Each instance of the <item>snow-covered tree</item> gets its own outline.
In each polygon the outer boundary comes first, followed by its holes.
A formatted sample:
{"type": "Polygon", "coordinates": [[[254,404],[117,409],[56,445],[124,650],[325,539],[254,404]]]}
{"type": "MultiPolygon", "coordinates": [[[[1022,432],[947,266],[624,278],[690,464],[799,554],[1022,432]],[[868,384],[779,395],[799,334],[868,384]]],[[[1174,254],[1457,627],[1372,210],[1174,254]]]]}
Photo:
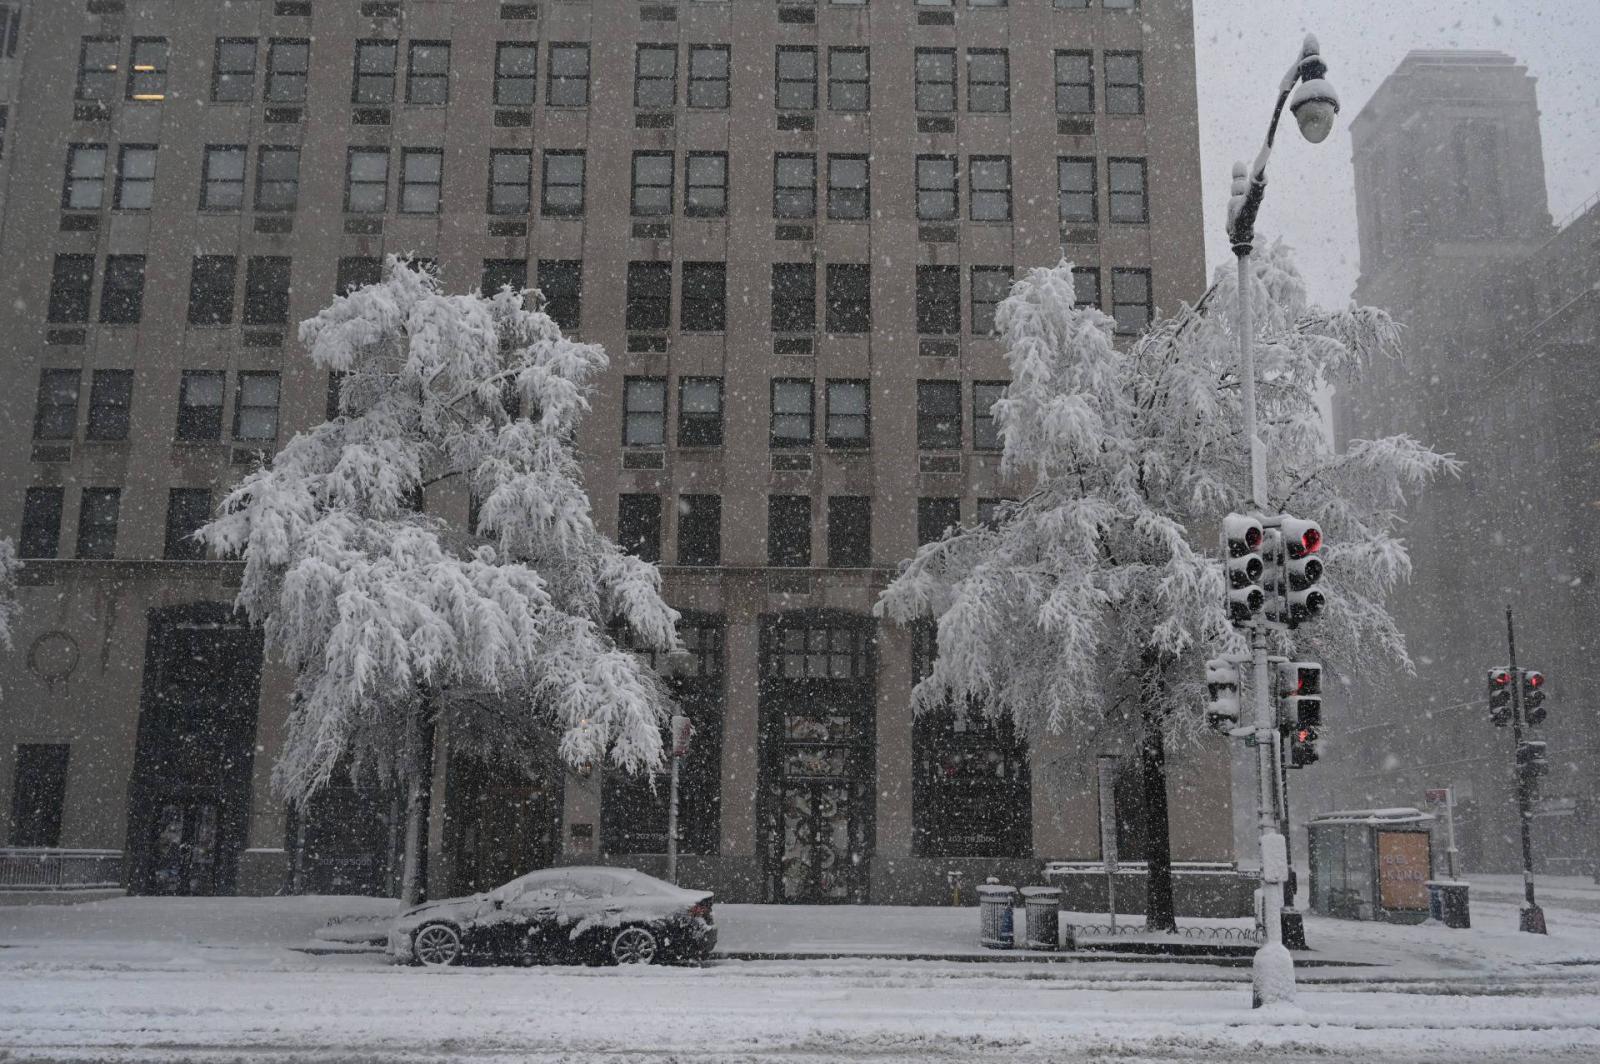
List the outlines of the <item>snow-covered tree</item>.
{"type": "Polygon", "coordinates": [[[659,569],[624,553],[596,529],[572,442],[593,380],[608,364],[600,347],[571,341],[519,291],[447,295],[431,272],[390,256],[381,282],[347,293],[299,328],[314,364],[340,375],[338,416],[293,438],[267,466],[245,477],[198,536],[221,555],[243,557],[244,575],[236,605],[263,628],[268,648],[295,670],[297,687],[274,783],[288,800],[302,802],[344,769],[406,788],[408,807],[404,897],[419,897],[424,783],[431,764],[432,722],[447,717],[451,748],[527,761],[557,734],[559,754],[568,764],[605,763],[632,771],[658,766],[668,694],[649,667],[609,638],[608,625],[623,623],[638,647],[676,649],[676,613],[661,600],[659,569]],[[424,510],[426,489],[451,479],[465,482],[478,502],[475,530],[424,510]]]}
{"type": "MultiPolygon", "coordinates": [[[[994,411],[1004,448],[1002,471],[1025,493],[990,527],[966,527],[922,548],[882,597],[877,610],[902,623],[929,616],[938,618],[938,655],[933,670],[914,692],[919,711],[955,699],[993,717],[1010,717],[1021,735],[1067,730],[1086,747],[1110,731],[1137,743],[1150,845],[1150,926],[1173,928],[1165,764],[1166,743],[1193,741],[1203,730],[1204,658],[1246,648],[1224,613],[1224,584],[1215,537],[1223,514],[1252,511],[1237,355],[1235,269],[1224,269],[1201,303],[1155,325],[1124,351],[1113,344],[1113,321],[1097,309],[1076,306],[1071,265],[1031,270],[997,310],[1013,381],[994,411]]],[[[1319,521],[1325,529],[1328,607],[1323,619],[1277,638],[1274,652],[1322,660],[1333,673],[1377,660],[1409,664],[1403,638],[1385,607],[1386,597],[1410,570],[1398,532],[1407,493],[1457,464],[1406,435],[1351,443],[1337,454],[1326,439],[1316,391],[1374,359],[1399,357],[1399,329],[1381,311],[1357,307],[1331,314],[1310,307],[1286,249],[1277,244],[1253,258],[1260,433],[1267,447],[1270,509],[1319,521]]]]}

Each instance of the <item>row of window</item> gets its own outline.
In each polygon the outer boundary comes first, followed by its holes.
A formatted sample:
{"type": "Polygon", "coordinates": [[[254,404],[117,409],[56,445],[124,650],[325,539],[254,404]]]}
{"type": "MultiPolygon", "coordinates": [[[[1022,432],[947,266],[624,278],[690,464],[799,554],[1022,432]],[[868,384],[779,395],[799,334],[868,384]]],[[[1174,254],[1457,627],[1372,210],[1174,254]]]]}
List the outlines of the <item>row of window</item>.
{"type": "MultiPolygon", "coordinates": [[[[115,487],[83,487],[80,494],[74,558],[108,560],[116,556],[116,541],[121,511],[122,489],[115,487]]],[[[51,559],[59,556],[65,489],[59,486],[39,486],[26,489],[22,526],[18,544],[19,556],[29,559],[51,559]]],[[[169,493],[164,540],[164,558],[176,560],[197,560],[205,558],[204,545],[192,534],[211,518],[211,491],[204,488],[172,488],[169,493]]]]}
{"type": "MultiPolygon", "coordinates": [[[[215,143],[204,148],[199,207],[208,211],[239,211],[250,202],[257,211],[293,211],[298,207],[300,148],[292,146],[258,146],[254,198],[247,198],[248,145],[215,143]]],[[[98,210],[106,205],[109,182],[113,207],[123,210],[149,210],[153,203],[157,148],[146,144],[118,145],[115,171],[108,183],[109,146],[102,143],[69,144],[62,194],[63,210],[98,210]]],[[[871,155],[857,153],[829,153],[821,157],[827,219],[864,220],[871,216],[871,155]]],[[[782,152],[773,156],[772,215],[783,220],[812,220],[819,215],[819,158],[816,152],[782,152]]],[[[968,220],[1010,223],[1013,217],[1013,163],[1010,155],[971,155],[965,160],[968,220]]],[[[640,150],[632,154],[630,208],[636,218],[668,217],[677,211],[678,153],[668,150],[640,150]]],[[[394,185],[399,213],[438,214],[443,203],[444,153],[440,148],[401,147],[394,185]]],[[[955,221],[961,217],[961,158],[952,154],[920,154],[915,157],[916,217],[923,222],[955,221]]],[[[582,217],[586,203],[586,151],[546,149],[541,156],[540,211],[547,217],[582,217]]],[[[726,217],[728,209],[730,173],[727,152],[684,152],[682,210],[689,217],[726,217]]],[[[347,152],[344,210],[351,213],[384,213],[390,209],[392,156],[390,148],[351,147],[347,152]]],[[[493,149],[490,153],[486,209],[492,215],[527,215],[533,208],[533,150],[493,149]]],[[[1057,215],[1064,225],[1099,222],[1099,162],[1094,156],[1057,158],[1057,215]]],[[[1104,162],[1109,220],[1114,223],[1145,223],[1149,217],[1146,159],[1110,156],[1104,162]]]]}
{"type": "MultiPolygon", "coordinates": [[[[872,566],[872,498],[865,496],[828,496],[826,500],[825,565],[831,568],[858,568],[872,566]]],[[[775,567],[810,567],[813,563],[814,498],[803,495],[773,495],[768,497],[767,530],[767,565],[775,567]]],[[[722,515],[721,496],[706,494],[685,494],[677,497],[677,566],[717,566],[721,564],[722,515]]],[[[650,562],[662,562],[663,496],[643,493],[618,496],[617,542],[628,551],[650,562]]],[[[961,524],[961,499],[953,495],[917,498],[917,541],[919,547],[942,537],[948,529],[961,524]]],[[[1005,499],[979,499],[977,520],[992,524],[1005,499]]]]}
{"type": "MultiPolygon", "coordinates": [[[[233,255],[200,255],[192,258],[187,321],[194,325],[230,325],[234,322],[240,257],[233,255]]],[[[248,256],[245,261],[243,306],[240,321],[249,326],[286,325],[289,314],[291,258],[283,256],[248,256]]],[[[119,325],[137,324],[142,320],[147,272],[147,256],[140,254],[106,255],[101,275],[99,311],[95,319],[102,324],[119,325]]],[[[57,254],[53,262],[47,321],[59,324],[82,324],[91,320],[96,257],[91,254],[57,254]]]]}
{"type": "MultiPolygon", "coordinates": [[[[357,106],[387,106],[397,102],[438,107],[450,102],[451,41],[385,39],[356,41],[350,102],[357,106]]],[[[862,46],[781,46],[776,47],[773,98],[778,111],[816,111],[825,93],[827,109],[843,113],[871,110],[870,48],[862,46]]],[[[115,37],[84,37],[81,44],[76,96],[81,101],[108,102],[120,94],[134,102],[166,99],[169,47],[165,37],[133,37],[125,77],[119,67],[122,43],[115,37]]],[[[694,109],[727,109],[731,99],[731,47],[725,44],[690,44],[683,68],[683,103],[694,109]]],[[[674,109],[680,100],[680,47],[674,44],[647,43],[636,45],[632,99],[636,109],[674,109]]],[[[247,103],[255,98],[261,43],[254,37],[216,38],[209,98],[218,103],[247,103]]],[[[307,101],[310,39],[271,38],[261,70],[261,96],[268,104],[297,105],[307,101]]],[[[492,99],[500,107],[529,107],[537,103],[540,49],[537,41],[499,41],[495,50],[492,99]]],[[[1011,110],[1010,52],[1004,48],[965,48],[966,111],[1003,114],[1011,110]]],[[[591,96],[591,57],[588,43],[552,42],[546,46],[545,104],[554,107],[587,107],[591,96]]],[[[914,58],[914,102],[920,113],[947,113],[957,111],[961,65],[955,48],[916,48],[914,58]]],[[[1142,52],[1104,50],[1100,80],[1105,114],[1142,115],[1145,106],[1142,52]]],[[[1096,80],[1093,50],[1055,51],[1054,97],[1059,114],[1089,114],[1095,112],[1096,80]]]]}
{"type": "MultiPolygon", "coordinates": [[[[864,449],[871,444],[870,381],[863,379],[830,379],[823,382],[822,441],[831,448],[864,449]]],[[[808,447],[817,442],[816,383],[810,378],[776,378],[770,381],[769,446],[776,448],[808,447]]],[[[723,445],[724,398],[722,377],[678,377],[677,446],[714,447],[723,445]]],[[[962,383],[954,380],[917,381],[916,418],[918,450],[956,450],[962,447],[963,427],[962,383]]],[[[669,414],[667,378],[653,376],[629,376],[624,379],[622,442],[627,447],[665,447],[669,414]]],[[[1001,444],[992,409],[1007,384],[1001,380],[972,383],[972,446],[978,450],[1000,450],[1001,444]]]]}
{"type": "MultiPolygon", "coordinates": [[[[174,439],[184,441],[217,441],[221,439],[227,374],[220,370],[184,370],[181,379],[174,439]]],[[[267,443],[276,440],[279,431],[280,375],[275,371],[243,371],[237,374],[232,435],[237,441],[267,443]]],[[[43,442],[71,441],[77,437],[83,377],[81,369],[49,368],[41,371],[34,426],[34,440],[43,442]]],[[[122,369],[98,369],[91,374],[84,437],[89,441],[108,442],[127,440],[131,418],[133,371],[122,369]]]]}

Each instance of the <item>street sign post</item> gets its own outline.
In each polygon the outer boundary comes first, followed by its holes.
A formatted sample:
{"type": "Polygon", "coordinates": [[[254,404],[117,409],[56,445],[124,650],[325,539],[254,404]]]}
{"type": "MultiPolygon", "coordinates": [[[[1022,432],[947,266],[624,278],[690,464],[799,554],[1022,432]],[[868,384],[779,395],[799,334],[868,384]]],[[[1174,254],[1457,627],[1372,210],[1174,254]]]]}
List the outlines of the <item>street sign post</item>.
{"type": "Polygon", "coordinates": [[[1452,787],[1425,789],[1425,800],[1432,805],[1443,809],[1446,828],[1447,846],[1447,866],[1449,878],[1453,881],[1459,879],[1459,855],[1456,843],[1453,815],[1454,797],[1452,787]]]}

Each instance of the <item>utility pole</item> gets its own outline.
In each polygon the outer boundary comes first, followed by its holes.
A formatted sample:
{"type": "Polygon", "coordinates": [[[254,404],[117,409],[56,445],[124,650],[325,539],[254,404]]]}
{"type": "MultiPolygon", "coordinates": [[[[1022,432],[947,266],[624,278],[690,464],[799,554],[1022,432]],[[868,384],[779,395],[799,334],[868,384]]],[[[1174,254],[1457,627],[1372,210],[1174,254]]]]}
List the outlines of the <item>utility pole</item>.
{"type": "Polygon", "coordinates": [[[1532,794],[1535,778],[1531,765],[1524,765],[1522,759],[1524,718],[1525,714],[1521,674],[1517,669],[1512,608],[1508,605],[1506,609],[1509,666],[1514,681],[1512,685],[1513,699],[1512,732],[1516,752],[1516,788],[1523,867],[1525,905],[1520,912],[1519,931],[1540,934],[1547,934],[1544,915],[1535,898],[1531,832],[1532,794]]]}

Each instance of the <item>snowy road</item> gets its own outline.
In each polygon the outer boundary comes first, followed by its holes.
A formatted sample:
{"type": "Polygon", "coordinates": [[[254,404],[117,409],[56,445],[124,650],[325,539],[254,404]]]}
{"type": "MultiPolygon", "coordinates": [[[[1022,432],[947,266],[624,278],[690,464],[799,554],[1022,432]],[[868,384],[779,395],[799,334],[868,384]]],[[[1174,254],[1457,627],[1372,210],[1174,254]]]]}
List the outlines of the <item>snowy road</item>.
{"type": "Polygon", "coordinates": [[[1069,965],[987,965],[926,962],[725,962],[705,969],[395,970],[369,957],[327,957],[254,964],[230,955],[214,965],[184,955],[168,966],[108,957],[12,967],[0,974],[0,1041],[20,1060],[81,1061],[588,1061],[620,1054],[639,1061],[822,1061],[895,1059],[944,1061],[1217,1060],[1329,1059],[1388,1061],[1594,1061],[1600,1054],[1600,981],[1579,975],[1553,982],[1487,982],[1438,994],[1425,985],[1364,983],[1306,988],[1301,1016],[1264,1017],[1251,1012],[1241,974],[1205,968],[1184,979],[1116,980],[1069,965]]]}

